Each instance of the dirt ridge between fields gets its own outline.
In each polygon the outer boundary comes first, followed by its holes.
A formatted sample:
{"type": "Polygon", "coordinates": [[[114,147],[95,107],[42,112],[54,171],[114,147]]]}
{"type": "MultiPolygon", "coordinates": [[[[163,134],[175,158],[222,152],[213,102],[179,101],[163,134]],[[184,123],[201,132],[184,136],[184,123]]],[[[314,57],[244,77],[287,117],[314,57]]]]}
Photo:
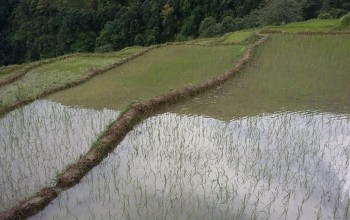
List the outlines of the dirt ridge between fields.
{"type": "Polygon", "coordinates": [[[19,203],[10,209],[0,213],[0,219],[8,220],[11,219],[20,219],[27,218],[36,214],[42,210],[63,191],[79,183],[82,178],[92,169],[102,161],[111,152],[116,148],[118,143],[122,141],[129,131],[131,131],[138,123],[165,107],[176,103],[218,86],[222,84],[242,70],[251,59],[254,49],[266,41],[268,36],[258,34],[260,39],[249,46],[241,59],[235,64],[234,68],[226,72],[220,76],[211,80],[192,86],[185,87],[131,106],[116,121],[112,123],[88,152],[72,165],[57,178],[57,184],[53,187],[45,188],[33,196],[19,203]]]}

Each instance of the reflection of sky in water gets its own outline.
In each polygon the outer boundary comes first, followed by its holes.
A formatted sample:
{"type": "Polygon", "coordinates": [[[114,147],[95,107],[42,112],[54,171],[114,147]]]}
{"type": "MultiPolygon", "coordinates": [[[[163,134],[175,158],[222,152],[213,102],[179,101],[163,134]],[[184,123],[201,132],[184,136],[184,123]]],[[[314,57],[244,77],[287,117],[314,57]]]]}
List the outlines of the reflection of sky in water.
{"type": "Polygon", "coordinates": [[[91,146],[98,136],[112,120],[116,119],[118,113],[108,110],[98,111],[82,109],[74,109],[55,103],[47,101],[37,101],[25,107],[14,111],[0,119],[0,211],[9,208],[21,199],[32,194],[51,183],[55,179],[56,172],[60,172],[64,167],[78,159],[80,155],[85,153],[91,146]]]}
{"type": "Polygon", "coordinates": [[[105,219],[127,218],[136,219],[187,219],[230,219],[234,218],[253,219],[298,219],[334,218],[346,219],[350,217],[347,212],[350,183],[349,165],[350,151],[350,115],[335,115],[324,113],[303,113],[281,112],[281,113],[236,119],[229,122],[220,121],[212,118],[182,116],[168,113],[148,119],[132,131],[109,157],[85,177],[81,183],[64,193],[41,213],[32,219],[86,219],[90,218],[105,219]]]}

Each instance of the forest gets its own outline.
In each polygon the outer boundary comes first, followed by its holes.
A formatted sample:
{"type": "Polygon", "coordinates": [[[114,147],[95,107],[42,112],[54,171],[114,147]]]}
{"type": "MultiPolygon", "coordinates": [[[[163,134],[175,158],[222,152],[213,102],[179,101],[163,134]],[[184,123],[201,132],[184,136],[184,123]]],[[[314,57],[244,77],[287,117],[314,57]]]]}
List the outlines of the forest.
{"type": "Polygon", "coordinates": [[[183,41],[201,37],[210,37],[233,31],[269,25],[276,25],[316,18],[326,19],[333,18],[338,18],[350,11],[350,0],[52,0],[51,0],[1,0],[0,9],[0,66],[27,62],[54,57],[75,52],[107,52],[121,49],[128,46],[137,45],[150,45],[173,41],[183,41]]]}

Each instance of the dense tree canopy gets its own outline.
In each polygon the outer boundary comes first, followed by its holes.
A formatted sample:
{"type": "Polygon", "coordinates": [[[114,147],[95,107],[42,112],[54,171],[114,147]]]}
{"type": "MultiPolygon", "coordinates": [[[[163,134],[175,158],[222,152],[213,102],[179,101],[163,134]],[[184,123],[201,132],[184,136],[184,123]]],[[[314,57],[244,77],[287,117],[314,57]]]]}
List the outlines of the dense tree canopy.
{"type": "Polygon", "coordinates": [[[208,37],[235,30],[269,24],[278,24],[313,18],[318,16],[339,17],[347,12],[350,8],[350,0],[1,0],[0,9],[0,65],[30,61],[45,58],[58,56],[67,53],[117,50],[130,45],[147,45],[169,41],[190,39],[198,37],[208,37]]]}

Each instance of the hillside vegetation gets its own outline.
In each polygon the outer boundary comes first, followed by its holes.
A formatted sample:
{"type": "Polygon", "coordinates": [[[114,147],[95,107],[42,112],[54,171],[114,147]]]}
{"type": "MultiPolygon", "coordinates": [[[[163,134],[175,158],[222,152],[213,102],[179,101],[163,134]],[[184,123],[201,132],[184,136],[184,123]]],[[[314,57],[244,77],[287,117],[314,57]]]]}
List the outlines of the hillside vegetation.
{"type": "Polygon", "coordinates": [[[224,33],[244,29],[269,25],[277,25],[319,17],[323,19],[338,18],[348,12],[350,8],[350,0],[234,0],[206,0],[202,1],[184,0],[71,0],[2,0],[0,6],[0,65],[28,62],[58,56],[69,53],[119,50],[127,46],[139,45],[143,46],[162,43],[176,40],[181,41],[194,39],[198,37],[209,37],[218,36],[224,33]]]}

